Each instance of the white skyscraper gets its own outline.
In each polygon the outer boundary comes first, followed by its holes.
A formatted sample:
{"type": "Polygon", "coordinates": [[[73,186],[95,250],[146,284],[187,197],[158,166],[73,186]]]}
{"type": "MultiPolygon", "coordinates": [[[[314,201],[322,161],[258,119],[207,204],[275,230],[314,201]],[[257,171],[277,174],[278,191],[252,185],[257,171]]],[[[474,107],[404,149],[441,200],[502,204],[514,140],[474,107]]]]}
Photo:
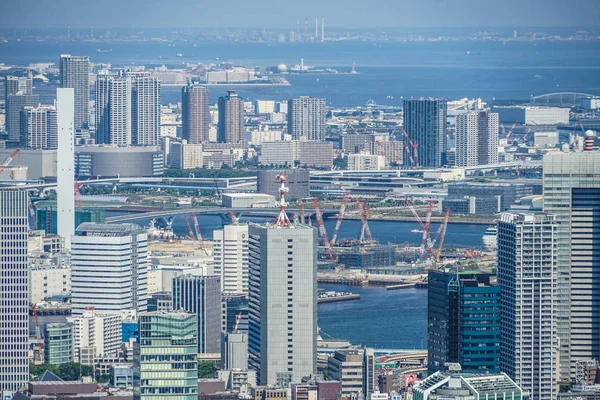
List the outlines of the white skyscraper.
{"type": "Polygon", "coordinates": [[[58,144],[57,121],[56,109],[51,106],[40,106],[36,107],[26,106],[21,113],[21,146],[33,149],[57,149],[58,144]]]}
{"type": "Polygon", "coordinates": [[[86,307],[94,307],[96,311],[117,312],[127,309],[135,309],[139,312],[146,310],[147,298],[147,232],[135,224],[107,224],[83,223],[77,228],[76,235],[72,237],[71,259],[72,315],[81,315],[86,307]]]}
{"type": "Polygon", "coordinates": [[[74,353],[76,358],[79,362],[86,361],[81,357],[85,358],[86,349],[93,348],[93,355],[96,357],[117,356],[122,343],[122,333],[121,316],[116,313],[106,313],[98,312],[90,307],[83,311],[83,315],[68,317],[67,321],[73,324],[74,353]]]}
{"type": "Polygon", "coordinates": [[[57,231],[58,235],[64,238],[66,249],[71,248],[71,238],[75,230],[75,205],[74,182],[74,136],[75,132],[74,113],[74,89],[70,88],[59,88],[57,91],[57,98],[56,102],[57,106],[57,125],[58,139],[57,162],[57,231]]]}
{"type": "Polygon", "coordinates": [[[475,112],[466,112],[468,113],[458,114],[456,122],[456,166],[473,166],[478,165],[478,114],[475,112]]]}
{"type": "Polygon", "coordinates": [[[213,236],[213,241],[214,273],[221,277],[221,281],[222,291],[226,293],[237,293],[248,294],[248,224],[234,224],[232,225],[225,225],[223,229],[214,231],[213,236]]]}
{"type": "Polygon", "coordinates": [[[498,258],[497,277],[501,292],[501,353],[500,364],[501,370],[511,377],[523,390],[528,391],[532,399],[555,399],[558,370],[556,363],[557,345],[555,296],[556,292],[557,225],[554,216],[523,214],[503,213],[498,226],[498,258]]]}
{"type": "Polygon", "coordinates": [[[160,144],[160,126],[161,104],[161,88],[159,78],[147,75],[141,75],[133,76],[132,85],[132,142],[134,145],[147,146],[156,146],[160,144]]]}
{"type": "Polygon", "coordinates": [[[326,100],[323,98],[314,98],[306,96],[302,96],[288,100],[288,133],[292,135],[293,140],[323,141],[325,139],[326,129],[325,119],[326,109],[326,100]]]}
{"type": "Polygon", "coordinates": [[[0,269],[2,280],[0,286],[0,393],[3,399],[11,398],[14,393],[29,381],[29,361],[28,354],[29,332],[29,281],[27,247],[28,235],[28,205],[27,192],[23,191],[0,188],[0,269]]]}

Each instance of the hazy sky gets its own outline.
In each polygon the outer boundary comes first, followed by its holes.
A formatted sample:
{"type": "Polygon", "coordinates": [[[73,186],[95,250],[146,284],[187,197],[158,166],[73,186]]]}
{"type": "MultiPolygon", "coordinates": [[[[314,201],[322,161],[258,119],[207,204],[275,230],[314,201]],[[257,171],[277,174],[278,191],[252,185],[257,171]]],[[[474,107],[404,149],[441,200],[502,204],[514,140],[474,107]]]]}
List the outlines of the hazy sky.
{"type": "Polygon", "coordinates": [[[600,0],[364,0],[360,1],[354,0],[55,0],[32,2],[24,0],[0,0],[0,27],[7,28],[87,27],[91,25],[98,27],[261,27],[294,27],[298,18],[303,22],[306,17],[313,24],[315,16],[326,17],[326,26],[345,27],[458,27],[567,26],[579,27],[600,25],[600,0]]]}

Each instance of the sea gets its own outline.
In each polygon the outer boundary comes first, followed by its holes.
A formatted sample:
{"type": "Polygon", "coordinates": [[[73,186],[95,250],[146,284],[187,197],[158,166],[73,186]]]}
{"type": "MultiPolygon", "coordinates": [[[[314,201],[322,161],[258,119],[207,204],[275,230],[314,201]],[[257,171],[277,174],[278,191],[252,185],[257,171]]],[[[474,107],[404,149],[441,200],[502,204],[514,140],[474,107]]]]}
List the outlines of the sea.
{"type": "MultiPolygon", "coordinates": [[[[364,106],[370,99],[381,105],[401,106],[403,99],[414,97],[481,98],[485,101],[527,100],[536,95],[558,92],[578,92],[600,95],[600,41],[483,41],[375,42],[347,41],[316,43],[273,43],[105,42],[27,41],[23,40],[0,43],[0,63],[25,66],[31,63],[58,62],[60,54],[89,55],[92,62],[110,64],[114,67],[141,65],[151,68],[162,65],[177,67],[201,62],[206,64],[230,61],[236,65],[262,68],[284,64],[289,67],[304,60],[305,65],[337,69],[341,74],[301,75],[287,75],[290,86],[235,87],[239,94],[246,100],[265,99],[285,100],[291,97],[306,95],[326,98],[329,105],[336,107],[364,106]],[[357,74],[349,74],[354,62],[357,74]],[[177,58],[179,52],[185,57],[177,58]]],[[[180,87],[164,87],[162,91],[162,103],[167,104],[181,101],[180,87]]],[[[37,87],[43,102],[50,102],[54,96],[55,86],[37,87]]],[[[210,87],[211,101],[215,101],[231,87],[210,87]]]]}

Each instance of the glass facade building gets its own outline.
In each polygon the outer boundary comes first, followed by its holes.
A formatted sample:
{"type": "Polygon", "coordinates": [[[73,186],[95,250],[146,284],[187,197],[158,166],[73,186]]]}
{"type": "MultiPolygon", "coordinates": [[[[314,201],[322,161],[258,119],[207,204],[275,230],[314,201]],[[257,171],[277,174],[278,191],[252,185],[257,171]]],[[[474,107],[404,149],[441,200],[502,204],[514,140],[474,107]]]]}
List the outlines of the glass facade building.
{"type": "Polygon", "coordinates": [[[44,330],[44,342],[45,362],[50,364],[57,365],[74,361],[74,338],[73,325],[69,323],[50,323],[45,325],[44,330]]]}

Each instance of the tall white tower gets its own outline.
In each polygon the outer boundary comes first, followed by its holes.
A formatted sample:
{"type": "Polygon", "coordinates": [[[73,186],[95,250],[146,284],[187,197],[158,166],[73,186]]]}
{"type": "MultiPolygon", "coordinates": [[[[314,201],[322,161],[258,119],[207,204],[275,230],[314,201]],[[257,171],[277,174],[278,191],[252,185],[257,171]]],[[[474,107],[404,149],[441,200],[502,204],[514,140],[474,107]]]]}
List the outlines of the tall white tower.
{"type": "Polygon", "coordinates": [[[71,238],[75,232],[75,205],[74,182],[74,109],[75,105],[73,88],[59,88],[57,91],[57,123],[58,139],[57,162],[57,233],[64,238],[65,247],[70,249],[71,245],[71,238]]]}

